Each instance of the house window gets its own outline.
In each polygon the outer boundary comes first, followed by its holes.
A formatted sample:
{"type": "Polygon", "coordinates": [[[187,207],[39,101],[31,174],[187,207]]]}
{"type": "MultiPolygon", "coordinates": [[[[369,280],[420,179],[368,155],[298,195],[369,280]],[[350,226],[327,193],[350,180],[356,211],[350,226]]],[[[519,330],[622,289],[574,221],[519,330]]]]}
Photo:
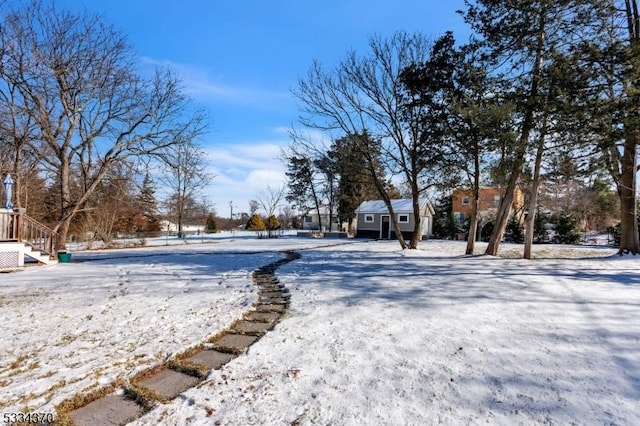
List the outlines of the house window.
{"type": "Polygon", "coordinates": [[[454,218],[457,223],[460,224],[464,222],[466,218],[464,212],[454,212],[454,218]]]}
{"type": "Polygon", "coordinates": [[[364,219],[365,223],[373,223],[374,221],[374,215],[372,214],[365,214],[364,219]]]}
{"type": "Polygon", "coordinates": [[[466,197],[462,197],[462,205],[468,205],[470,204],[470,200],[468,196],[464,196],[466,197]]]}
{"type": "Polygon", "coordinates": [[[314,219],[310,216],[305,216],[304,219],[305,223],[311,223],[313,220],[314,219]]]}
{"type": "Polygon", "coordinates": [[[398,217],[398,222],[401,223],[408,223],[409,221],[409,215],[405,214],[399,214],[398,217]]]}
{"type": "Polygon", "coordinates": [[[501,200],[501,196],[499,195],[495,195],[494,198],[494,205],[497,206],[500,204],[501,200]]]}

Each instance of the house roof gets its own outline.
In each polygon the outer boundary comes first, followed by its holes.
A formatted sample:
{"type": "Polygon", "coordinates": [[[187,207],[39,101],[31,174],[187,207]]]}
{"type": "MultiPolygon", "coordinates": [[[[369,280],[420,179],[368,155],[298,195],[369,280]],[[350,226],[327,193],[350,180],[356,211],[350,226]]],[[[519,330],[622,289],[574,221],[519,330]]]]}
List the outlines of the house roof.
{"type": "MultiPolygon", "coordinates": [[[[383,200],[364,201],[356,210],[356,213],[388,213],[388,210],[383,200]]],[[[391,201],[392,206],[394,213],[413,213],[413,203],[412,199],[397,199],[391,201]]],[[[427,199],[420,199],[420,203],[421,209],[427,206],[430,212],[433,213],[433,208],[427,199]]]]}

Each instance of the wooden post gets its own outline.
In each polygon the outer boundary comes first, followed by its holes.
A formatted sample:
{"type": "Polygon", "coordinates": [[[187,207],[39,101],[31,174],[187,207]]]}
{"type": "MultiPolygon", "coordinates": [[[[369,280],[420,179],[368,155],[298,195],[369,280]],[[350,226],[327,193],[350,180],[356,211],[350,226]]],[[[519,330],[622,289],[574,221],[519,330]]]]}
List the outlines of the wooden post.
{"type": "Polygon", "coordinates": [[[17,241],[22,242],[23,240],[23,219],[24,209],[18,209],[14,211],[14,237],[17,241]]]}

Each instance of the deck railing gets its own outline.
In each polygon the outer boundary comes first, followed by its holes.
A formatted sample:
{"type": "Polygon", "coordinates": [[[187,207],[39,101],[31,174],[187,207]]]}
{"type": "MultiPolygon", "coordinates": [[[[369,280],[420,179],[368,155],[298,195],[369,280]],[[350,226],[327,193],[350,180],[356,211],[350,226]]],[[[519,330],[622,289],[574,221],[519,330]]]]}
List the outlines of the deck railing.
{"type": "Polygon", "coordinates": [[[36,249],[53,256],[55,252],[57,244],[57,233],[44,225],[39,223],[22,212],[18,211],[6,211],[0,211],[0,241],[11,241],[22,242],[36,249]]]}

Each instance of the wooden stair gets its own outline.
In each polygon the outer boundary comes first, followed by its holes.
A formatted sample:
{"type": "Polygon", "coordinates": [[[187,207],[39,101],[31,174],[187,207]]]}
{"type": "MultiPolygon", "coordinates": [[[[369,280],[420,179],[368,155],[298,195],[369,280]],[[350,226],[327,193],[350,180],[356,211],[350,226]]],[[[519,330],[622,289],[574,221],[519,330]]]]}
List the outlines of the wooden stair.
{"type": "Polygon", "coordinates": [[[23,209],[10,210],[0,209],[0,270],[4,271],[11,270],[18,270],[26,265],[48,265],[57,263],[56,249],[58,236],[56,232],[26,215],[23,209]]]}

